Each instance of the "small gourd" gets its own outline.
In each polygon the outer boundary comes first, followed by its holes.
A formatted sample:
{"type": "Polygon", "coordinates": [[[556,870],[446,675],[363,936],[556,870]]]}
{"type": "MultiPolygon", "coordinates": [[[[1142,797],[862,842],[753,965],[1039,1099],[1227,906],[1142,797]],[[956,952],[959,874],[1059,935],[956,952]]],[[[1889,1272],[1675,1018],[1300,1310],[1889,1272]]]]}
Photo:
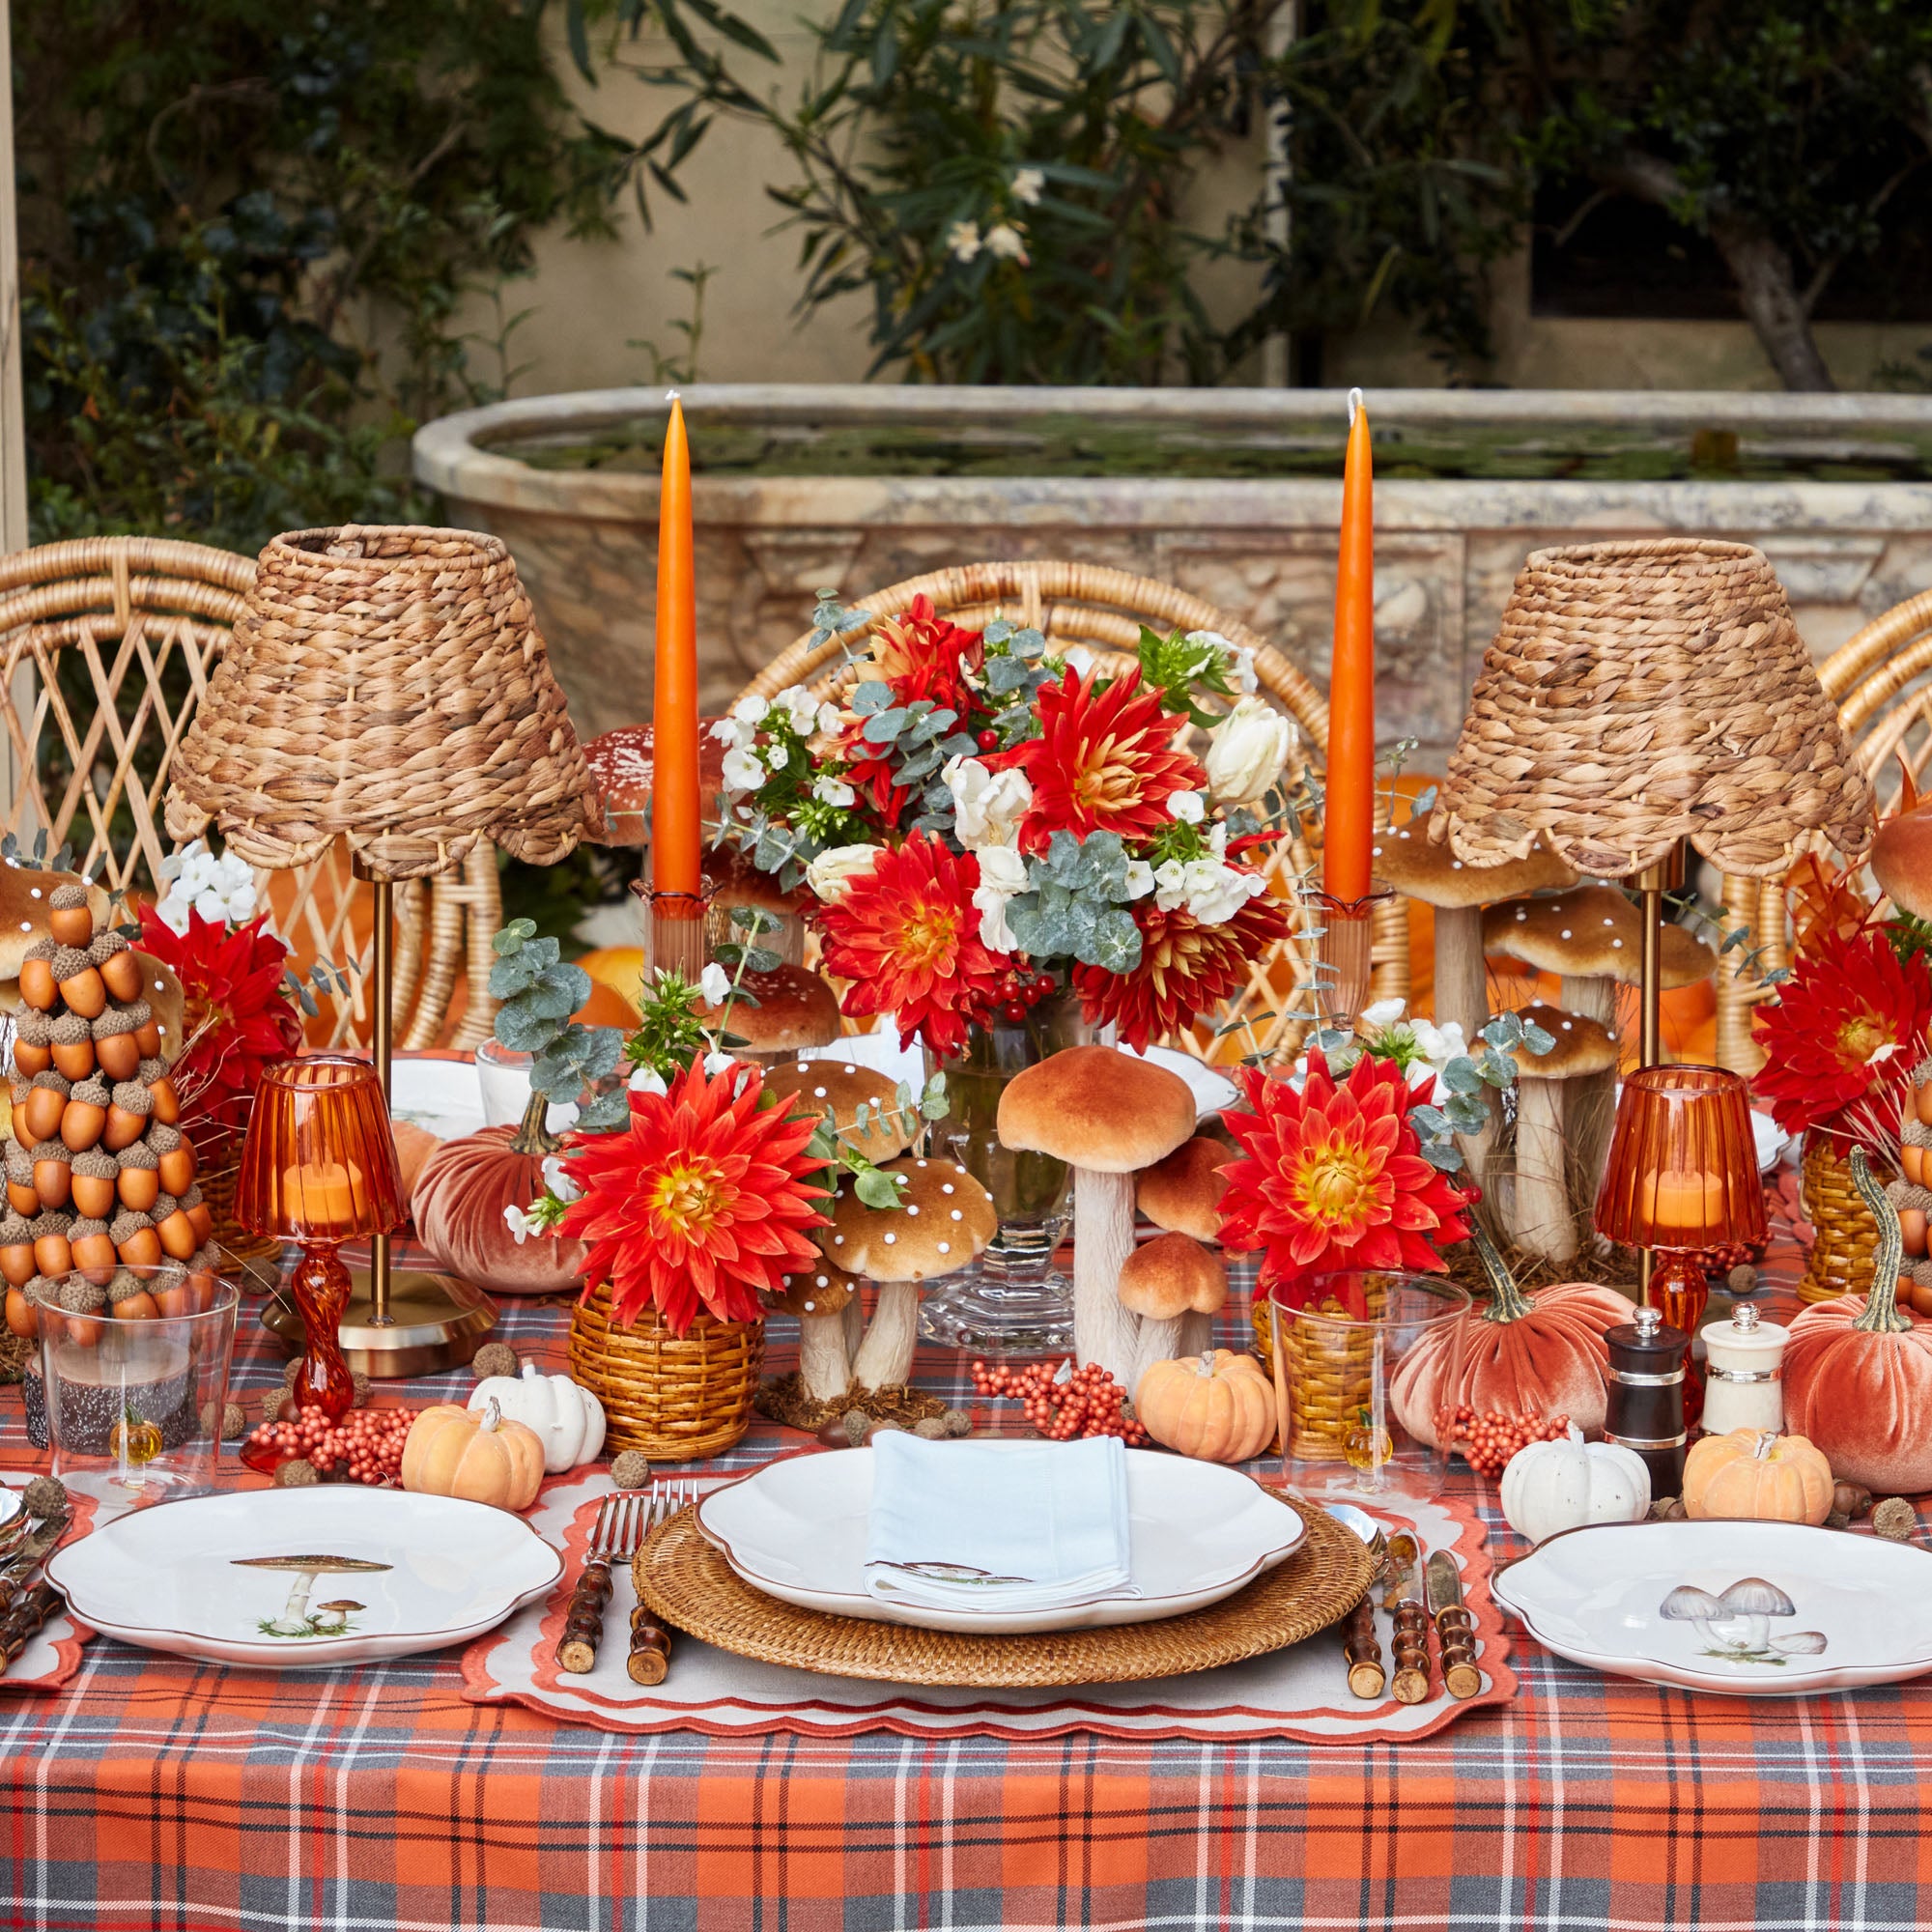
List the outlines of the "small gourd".
{"type": "Polygon", "coordinates": [[[564,1472],[595,1458],[603,1448],[607,1420],[597,1397],[567,1375],[544,1375],[533,1362],[524,1364],[521,1377],[487,1377],[477,1382],[468,1401],[469,1409],[479,1412],[494,1401],[504,1416],[532,1430],[543,1443],[545,1469],[551,1473],[564,1472]]]}
{"type": "Polygon", "coordinates": [[[1499,1500],[1505,1520],[1515,1531],[1534,1544],[1566,1530],[1590,1524],[1638,1521],[1648,1513],[1651,1496],[1650,1470],[1636,1452],[1616,1443],[1588,1443],[1574,1423],[1565,1438],[1528,1444],[1514,1455],[1502,1473],[1499,1500]]]}
{"type": "Polygon", "coordinates": [[[538,1435],[523,1424],[503,1417],[494,1399],[479,1412],[449,1405],[436,1405],[419,1411],[405,1442],[401,1475],[403,1490],[470,1500],[519,1512],[534,1501],[544,1475],[544,1447],[538,1435]]]}
{"type": "Polygon", "coordinates": [[[1134,1393],[1135,1413],[1154,1440],[1194,1459],[1229,1463],[1245,1461],[1261,1453],[1275,1433],[1275,1392],[1254,1357],[1220,1350],[1195,1356],[1155,1362],[1144,1372],[1134,1393]]]}
{"type": "Polygon", "coordinates": [[[1683,1472],[1683,1503],[1690,1520],[1741,1520],[1823,1524],[1833,1508],[1834,1478],[1826,1457],[1804,1437],[1746,1429],[1703,1437],[1691,1446],[1683,1472]]]}

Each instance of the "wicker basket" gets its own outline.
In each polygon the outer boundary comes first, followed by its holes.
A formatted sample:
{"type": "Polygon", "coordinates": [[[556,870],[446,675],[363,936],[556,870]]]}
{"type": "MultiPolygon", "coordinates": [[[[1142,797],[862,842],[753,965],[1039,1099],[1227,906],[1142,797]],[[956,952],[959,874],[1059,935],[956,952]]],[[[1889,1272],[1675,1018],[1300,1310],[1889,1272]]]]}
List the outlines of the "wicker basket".
{"type": "Polygon", "coordinates": [[[687,1335],[676,1338],[653,1310],[644,1312],[630,1327],[611,1326],[608,1288],[598,1287],[573,1310],[567,1357],[572,1376],[598,1397],[606,1412],[610,1450],[638,1450],[652,1461],[684,1462],[719,1454],[740,1441],[750,1425],[764,1354],[763,1322],[724,1322],[701,1313],[687,1335]]]}
{"type": "Polygon", "coordinates": [[[213,1239],[241,1265],[279,1256],[281,1244],[276,1237],[258,1236],[242,1228],[235,1218],[235,1196],[241,1162],[242,1142],[239,1136],[224,1136],[225,1150],[213,1164],[200,1168],[196,1178],[213,1221],[213,1239]]]}
{"type": "Polygon", "coordinates": [[[1879,1234],[1875,1219],[1855,1190],[1847,1155],[1830,1134],[1813,1131],[1805,1135],[1801,1171],[1802,1201],[1806,1218],[1817,1233],[1797,1294],[1808,1304],[1849,1293],[1863,1294],[1873,1281],[1879,1234]]]}
{"type": "MultiPolygon", "coordinates": [[[[1365,1329],[1343,1333],[1286,1319],[1282,1323],[1287,1361],[1289,1440],[1286,1453],[1299,1461],[1321,1463],[1350,1461],[1351,1446],[1359,1450],[1363,1427],[1360,1415],[1371,1400],[1373,1338],[1365,1329]]],[[[1273,1375],[1273,1352],[1268,1297],[1258,1292],[1250,1312],[1257,1355],[1267,1373],[1273,1375]]]]}

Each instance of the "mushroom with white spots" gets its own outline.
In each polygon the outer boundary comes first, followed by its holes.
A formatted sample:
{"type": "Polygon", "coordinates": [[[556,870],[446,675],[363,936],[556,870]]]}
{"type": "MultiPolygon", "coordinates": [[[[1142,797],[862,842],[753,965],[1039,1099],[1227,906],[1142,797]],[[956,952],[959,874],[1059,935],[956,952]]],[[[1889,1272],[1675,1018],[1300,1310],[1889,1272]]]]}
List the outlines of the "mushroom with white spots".
{"type": "Polygon", "coordinates": [[[823,1260],[790,1276],[777,1306],[797,1317],[800,1322],[799,1373],[805,1395],[813,1402],[826,1403],[845,1393],[852,1379],[847,1332],[847,1309],[858,1303],[858,1283],[846,1270],[823,1260]]]}

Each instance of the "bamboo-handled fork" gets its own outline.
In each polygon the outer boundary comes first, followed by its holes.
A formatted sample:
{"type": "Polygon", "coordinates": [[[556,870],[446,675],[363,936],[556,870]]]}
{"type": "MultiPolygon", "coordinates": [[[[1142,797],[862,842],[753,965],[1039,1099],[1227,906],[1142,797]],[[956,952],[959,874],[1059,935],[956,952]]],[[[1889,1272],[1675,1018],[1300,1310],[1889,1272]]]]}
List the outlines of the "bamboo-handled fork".
{"type": "MultiPolygon", "coordinates": [[[[603,1635],[605,1616],[614,1589],[612,1565],[630,1565],[645,1537],[696,1497],[695,1482],[667,1483],[655,1479],[647,1492],[617,1492],[604,1498],[593,1527],[586,1565],[574,1590],[556,1653],[557,1667],[577,1675],[593,1669],[603,1635]]],[[[627,1672],[635,1682],[648,1687],[665,1681],[670,1660],[670,1637],[641,1604],[632,1610],[627,1672]]]]}

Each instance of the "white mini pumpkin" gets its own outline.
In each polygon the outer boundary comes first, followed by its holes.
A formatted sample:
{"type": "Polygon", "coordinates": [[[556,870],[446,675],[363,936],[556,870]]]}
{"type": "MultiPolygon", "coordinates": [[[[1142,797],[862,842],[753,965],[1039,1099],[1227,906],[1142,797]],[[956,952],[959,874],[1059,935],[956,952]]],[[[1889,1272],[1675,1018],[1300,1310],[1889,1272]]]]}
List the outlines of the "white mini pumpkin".
{"type": "Polygon", "coordinates": [[[1651,1498],[1649,1470],[1636,1452],[1616,1443],[1587,1442],[1573,1423],[1565,1439],[1528,1444],[1514,1455],[1502,1474],[1500,1492],[1501,1512],[1512,1528],[1534,1544],[1561,1531],[1589,1524],[1637,1521],[1647,1515],[1651,1498]]]}
{"type": "Polygon", "coordinates": [[[521,1378],[496,1377],[481,1378],[468,1400],[468,1408],[479,1411],[495,1399],[503,1417],[523,1423],[537,1435],[544,1446],[545,1472],[560,1473],[595,1458],[603,1447],[606,1432],[606,1416],[596,1396],[565,1375],[543,1375],[534,1363],[525,1363],[521,1378]]]}

